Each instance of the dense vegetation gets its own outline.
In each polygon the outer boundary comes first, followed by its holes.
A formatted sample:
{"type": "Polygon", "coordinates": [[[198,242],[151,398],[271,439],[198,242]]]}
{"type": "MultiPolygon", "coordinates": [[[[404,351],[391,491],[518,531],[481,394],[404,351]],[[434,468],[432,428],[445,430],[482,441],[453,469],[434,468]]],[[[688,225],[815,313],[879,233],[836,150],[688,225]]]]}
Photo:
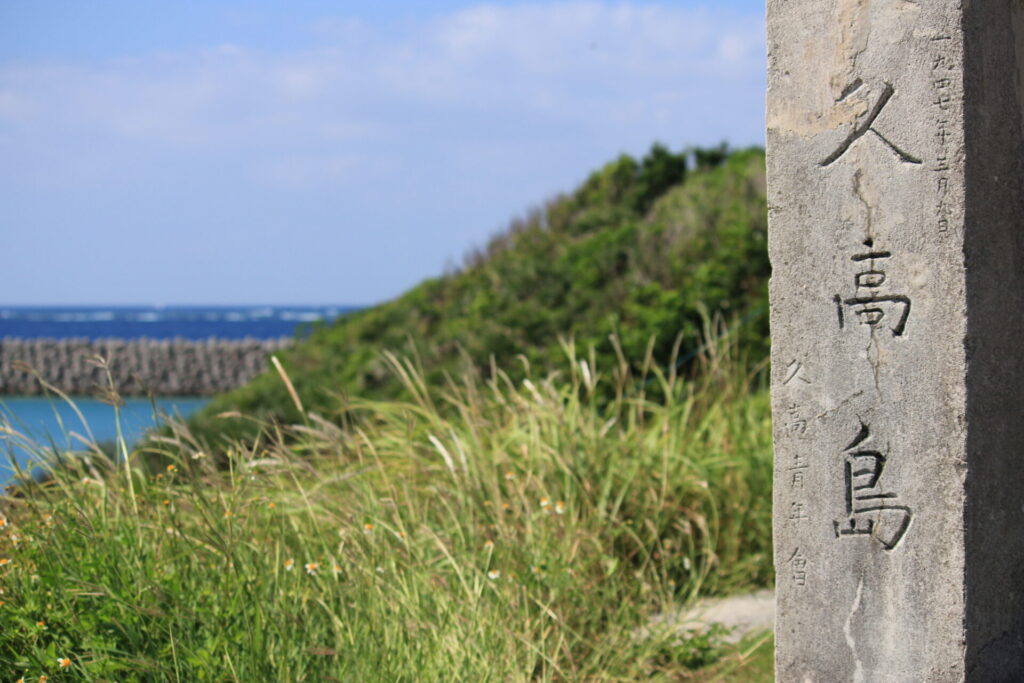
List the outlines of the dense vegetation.
{"type": "Polygon", "coordinates": [[[26,484],[20,497],[6,501],[0,538],[0,676],[7,680],[166,681],[417,681],[634,680],[771,681],[771,638],[761,633],[731,647],[712,632],[655,618],[702,594],[730,592],[770,582],[770,425],[766,391],[751,379],[760,375],[713,347],[699,359],[701,370],[692,381],[659,373],[647,358],[660,400],[644,396],[644,382],[621,364],[601,368],[592,358],[567,357],[571,373],[532,376],[514,385],[501,371],[488,385],[469,372],[429,399],[412,364],[395,357],[386,360],[413,399],[350,402],[339,426],[305,414],[296,426],[264,426],[264,439],[230,449],[223,471],[180,424],[159,447],[166,466],[156,474],[138,466],[139,453],[120,465],[98,453],[58,470],[47,484],[26,484]]]}
{"type": "MultiPolygon", "coordinates": [[[[384,398],[406,396],[403,386],[386,367],[382,348],[413,356],[428,388],[444,386],[445,377],[471,371],[488,379],[494,360],[516,381],[531,367],[545,371],[558,367],[564,357],[558,340],[571,339],[578,355],[594,352],[601,366],[647,357],[648,344],[655,363],[662,367],[687,361],[699,347],[703,323],[718,316],[733,322],[741,350],[758,358],[767,352],[767,296],[766,211],[763,152],[758,148],[729,154],[722,148],[674,153],[657,144],[640,162],[624,155],[591,175],[574,193],[555,198],[509,228],[471,256],[460,271],[426,281],[395,300],[347,317],[334,325],[315,330],[310,339],[281,356],[304,407],[329,418],[338,414],[347,396],[384,398]],[[671,355],[678,335],[683,339],[677,358],[671,355]]],[[[238,436],[252,422],[223,420],[208,424],[211,415],[237,410],[247,415],[293,422],[299,415],[276,373],[272,371],[244,388],[216,399],[196,424],[204,435],[238,436]]]]}
{"type": "MultiPolygon", "coordinates": [[[[0,677],[29,680],[148,681],[641,680],[770,681],[772,673],[770,634],[727,645],[719,634],[658,619],[703,594],[727,594],[772,582],[770,415],[764,373],[767,346],[764,159],[762,151],[699,150],[676,154],[656,145],[642,161],[623,156],[595,173],[574,193],[554,199],[470,256],[461,270],[426,282],[397,299],[316,330],[251,385],[219,398],[193,424],[173,424],[131,453],[122,441],[113,457],[94,445],[87,457],[65,458],[46,483],[27,481],[0,502],[0,677]]],[[[9,425],[0,425],[6,439],[23,440],[9,425]]],[[[103,393],[116,405],[116,386],[103,393]]]]}

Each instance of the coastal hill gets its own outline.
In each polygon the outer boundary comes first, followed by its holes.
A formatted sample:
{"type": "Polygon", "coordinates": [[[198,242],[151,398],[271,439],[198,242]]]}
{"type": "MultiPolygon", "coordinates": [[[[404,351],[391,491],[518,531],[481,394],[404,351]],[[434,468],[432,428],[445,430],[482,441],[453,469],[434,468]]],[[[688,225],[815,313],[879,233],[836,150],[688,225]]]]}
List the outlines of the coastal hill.
{"type": "MultiPolygon", "coordinates": [[[[595,353],[598,367],[615,367],[619,358],[642,364],[650,345],[651,358],[660,365],[683,364],[702,344],[702,331],[708,320],[722,320],[740,349],[756,357],[768,353],[767,300],[766,200],[763,150],[690,149],[675,153],[656,143],[642,160],[623,155],[594,172],[573,192],[556,197],[512,223],[485,246],[470,253],[459,270],[427,280],[392,301],[351,314],[333,324],[316,328],[308,338],[278,355],[306,410],[328,417],[349,397],[393,398],[405,391],[383,352],[414,358],[427,387],[443,387],[447,378],[471,370],[489,378],[494,363],[515,380],[517,371],[557,369],[566,362],[565,344],[571,340],[580,359],[595,353]]],[[[249,416],[292,422],[302,419],[280,378],[273,368],[244,387],[217,397],[192,423],[201,434],[232,438],[243,435],[250,420],[211,420],[217,414],[237,410],[249,416]]]]}

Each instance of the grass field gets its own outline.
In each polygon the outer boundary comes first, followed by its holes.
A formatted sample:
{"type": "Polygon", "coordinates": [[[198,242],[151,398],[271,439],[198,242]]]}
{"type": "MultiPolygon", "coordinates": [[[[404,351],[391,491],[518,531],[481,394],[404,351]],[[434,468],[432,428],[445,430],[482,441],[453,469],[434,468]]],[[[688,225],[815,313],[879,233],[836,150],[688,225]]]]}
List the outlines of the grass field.
{"type": "Polygon", "coordinates": [[[0,679],[105,681],[263,681],[620,680],[769,681],[772,676],[770,636],[751,637],[736,646],[725,645],[719,633],[644,630],[653,614],[704,595],[727,594],[771,584],[771,418],[762,370],[734,357],[728,345],[714,344],[683,377],[661,372],[649,356],[638,376],[625,361],[601,369],[566,345],[563,371],[514,383],[496,368],[491,383],[464,376],[428,390],[414,360],[384,356],[413,398],[405,402],[339,399],[335,413],[319,416],[295,405],[303,420],[291,425],[261,425],[259,441],[215,453],[177,423],[171,435],[118,459],[94,454],[65,460],[46,484],[26,484],[4,500],[0,549],[0,679]]]}

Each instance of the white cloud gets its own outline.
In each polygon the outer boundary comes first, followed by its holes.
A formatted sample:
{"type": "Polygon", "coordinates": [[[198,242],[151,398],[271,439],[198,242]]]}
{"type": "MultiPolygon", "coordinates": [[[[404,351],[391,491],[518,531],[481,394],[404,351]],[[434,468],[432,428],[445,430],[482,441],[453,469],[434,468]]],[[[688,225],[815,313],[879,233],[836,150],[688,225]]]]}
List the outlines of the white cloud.
{"type": "Polygon", "coordinates": [[[264,183],[276,179],[286,186],[311,181],[324,173],[340,182],[347,174],[346,160],[378,148],[389,154],[412,137],[426,134],[459,137],[469,123],[492,121],[496,127],[568,125],[595,130],[648,125],[650,121],[672,119],[671,106],[687,106],[688,93],[727,100],[762,77],[764,48],[760,15],[744,16],[725,11],[681,9],[666,5],[582,1],[512,5],[483,4],[405,28],[400,35],[375,33],[369,26],[344,18],[320,20],[312,30],[328,45],[286,53],[255,52],[243,46],[227,45],[170,54],[145,55],[95,64],[0,64],[0,141],[29,133],[44,139],[84,136],[127,141],[141,147],[247,149],[255,158],[256,173],[264,183]]]}

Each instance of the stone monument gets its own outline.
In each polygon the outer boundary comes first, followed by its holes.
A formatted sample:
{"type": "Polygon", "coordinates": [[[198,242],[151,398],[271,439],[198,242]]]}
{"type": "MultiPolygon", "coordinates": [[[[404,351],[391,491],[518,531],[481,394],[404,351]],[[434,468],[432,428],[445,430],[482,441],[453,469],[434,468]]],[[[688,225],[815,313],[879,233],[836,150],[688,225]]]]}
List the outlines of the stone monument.
{"type": "Polygon", "coordinates": [[[1024,29],[1024,1],[1013,0],[768,0],[769,88],[767,106],[772,325],[772,395],[775,430],[774,544],[777,575],[776,668],[779,682],[1024,681],[1024,29]]]}

